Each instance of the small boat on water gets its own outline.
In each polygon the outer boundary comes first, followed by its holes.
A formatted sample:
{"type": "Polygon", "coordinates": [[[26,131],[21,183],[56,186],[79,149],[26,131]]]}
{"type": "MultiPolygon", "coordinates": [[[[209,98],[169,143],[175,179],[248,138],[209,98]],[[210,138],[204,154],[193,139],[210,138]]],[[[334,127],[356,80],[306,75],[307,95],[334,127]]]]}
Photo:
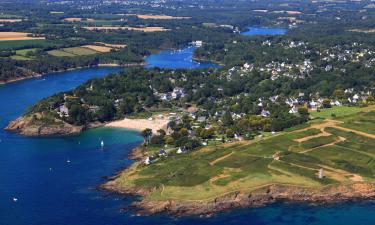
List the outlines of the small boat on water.
{"type": "Polygon", "coordinates": [[[71,159],[70,161],[69,159],[65,162],[70,163],[71,163],[71,159]]]}
{"type": "Polygon", "coordinates": [[[102,139],[101,143],[101,147],[104,147],[104,141],[102,139]]]}
{"type": "Polygon", "coordinates": [[[15,197],[13,197],[13,202],[17,202],[19,200],[15,197]]]}

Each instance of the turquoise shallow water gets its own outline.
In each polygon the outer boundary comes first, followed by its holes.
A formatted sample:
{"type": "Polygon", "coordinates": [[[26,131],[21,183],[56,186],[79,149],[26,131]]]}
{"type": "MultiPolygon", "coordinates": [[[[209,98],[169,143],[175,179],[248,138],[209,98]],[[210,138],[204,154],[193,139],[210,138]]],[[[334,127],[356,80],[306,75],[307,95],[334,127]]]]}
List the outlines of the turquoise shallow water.
{"type": "MultiPolygon", "coordinates": [[[[37,138],[27,138],[0,130],[0,225],[60,225],[75,224],[79,225],[136,224],[181,224],[214,225],[218,224],[291,225],[309,224],[320,225],[336,225],[375,224],[375,201],[350,202],[330,205],[314,206],[303,204],[276,204],[260,208],[236,210],[220,214],[211,218],[172,218],[165,215],[146,217],[136,217],[134,210],[124,210],[135,198],[123,196],[98,190],[97,186],[105,181],[105,176],[112,174],[131,163],[126,157],[128,152],[143,140],[136,132],[119,129],[99,128],[90,130],[80,135],[71,137],[37,138]],[[105,148],[100,148],[100,140],[104,140],[105,148]],[[12,201],[14,197],[18,198],[17,202],[12,201]]],[[[90,78],[103,76],[111,72],[118,72],[120,68],[95,68],[68,72],[36,79],[32,79],[6,85],[0,87],[0,127],[4,128],[9,121],[21,115],[24,110],[38,100],[60,91],[71,89],[90,78]]]]}

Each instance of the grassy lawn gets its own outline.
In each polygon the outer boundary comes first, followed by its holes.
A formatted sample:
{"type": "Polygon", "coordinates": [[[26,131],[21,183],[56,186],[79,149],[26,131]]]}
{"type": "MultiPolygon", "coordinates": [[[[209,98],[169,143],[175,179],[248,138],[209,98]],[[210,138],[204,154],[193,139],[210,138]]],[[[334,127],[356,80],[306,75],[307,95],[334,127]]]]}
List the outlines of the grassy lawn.
{"type": "Polygon", "coordinates": [[[320,118],[331,119],[333,118],[332,115],[335,115],[335,117],[339,117],[349,115],[355,114],[361,111],[361,108],[357,107],[341,106],[333,106],[335,107],[325,109],[321,109],[320,112],[315,111],[310,113],[311,117],[314,118],[320,118]]]}

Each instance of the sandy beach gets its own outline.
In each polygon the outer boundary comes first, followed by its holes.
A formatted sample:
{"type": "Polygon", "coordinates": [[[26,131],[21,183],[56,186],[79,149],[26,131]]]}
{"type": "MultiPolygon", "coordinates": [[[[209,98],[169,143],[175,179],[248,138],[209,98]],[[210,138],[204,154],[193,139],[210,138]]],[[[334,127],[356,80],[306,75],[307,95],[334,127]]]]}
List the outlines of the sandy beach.
{"type": "Polygon", "coordinates": [[[107,127],[124,128],[133,130],[142,131],[147,128],[152,129],[153,133],[155,133],[159,130],[162,129],[166,129],[169,121],[168,118],[153,118],[152,120],[148,119],[131,119],[125,118],[125,119],[109,123],[106,125],[107,127]]]}

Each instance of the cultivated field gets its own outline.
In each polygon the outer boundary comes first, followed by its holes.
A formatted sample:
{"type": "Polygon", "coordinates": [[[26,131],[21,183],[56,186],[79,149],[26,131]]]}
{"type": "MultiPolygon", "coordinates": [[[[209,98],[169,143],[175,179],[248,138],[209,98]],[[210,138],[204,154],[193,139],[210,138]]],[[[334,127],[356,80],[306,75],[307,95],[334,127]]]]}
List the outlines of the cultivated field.
{"type": "Polygon", "coordinates": [[[111,44],[100,42],[96,42],[93,44],[96,44],[103,45],[107,47],[120,49],[123,48],[127,47],[127,45],[123,44],[111,44]]]}
{"type": "Polygon", "coordinates": [[[93,50],[99,52],[103,53],[108,52],[109,52],[114,48],[104,46],[94,45],[83,45],[85,46],[81,46],[81,47],[93,50]]]}
{"type": "Polygon", "coordinates": [[[11,23],[18,22],[22,22],[22,19],[0,19],[0,23],[11,23]]]}
{"type": "Polygon", "coordinates": [[[16,60],[30,60],[34,59],[27,54],[32,53],[38,50],[37,48],[27,48],[29,49],[24,49],[16,50],[15,52],[16,54],[10,57],[11,59],[16,60]]]}
{"type": "Polygon", "coordinates": [[[92,27],[84,27],[85,29],[90,30],[108,31],[109,30],[129,30],[134,31],[151,32],[161,32],[168,31],[170,30],[163,27],[147,27],[141,28],[135,27],[121,26],[94,26],[92,27]]]}
{"type": "Polygon", "coordinates": [[[140,19],[150,19],[165,20],[182,19],[189,19],[192,17],[177,17],[165,15],[155,15],[139,14],[125,14],[128,16],[135,16],[139,18],[140,19]]]}
{"type": "Polygon", "coordinates": [[[366,29],[368,30],[364,29],[351,29],[353,30],[348,30],[352,32],[363,33],[375,33],[375,29],[366,29]]]}
{"type": "Polygon", "coordinates": [[[83,18],[73,17],[69,17],[71,18],[66,18],[63,20],[70,22],[76,22],[87,21],[91,22],[95,21],[94,19],[90,18],[83,18]]]}
{"type": "Polygon", "coordinates": [[[33,37],[29,35],[33,35],[31,33],[17,32],[0,32],[0,41],[20,40],[37,40],[46,39],[43,37],[33,37]]]}
{"type": "Polygon", "coordinates": [[[58,57],[71,57],[80,56],[91,55],[101,53],[105,53],[109,52],[113,50],[118,50],[122,48],[126,47],[126,45],[109,44],[100,42],[96,42],[96,43],[88,45],[85,45],[78,47],[65,48],[48,51],[48,54],[58,57]]]}
{"type": "Polygon", "coordinates": [[[57,47],[61,44],[57,43],[59,42],[47,40],[43,39],[37,40],[22,40],[0,41],[0,50],[14,50],[25,49],[34,48],[53,47],[57,47]]]}
{"type": "Polygon", "coordinates": [[[275,134],[265,138],[259,138],[255,140],[208,146],[186,154],[179,154],[171,153],[167,158],[163,158],[152,164],[147,166],[140,163],[134,165],[120,175],[115,181],[118,188],[138,187],[155,188],[146,198],[150,200],[210,200],[216,197],[239,190],[243,193],[250,192],[272,184],[279,184],[310,188],[321,188],[329,185],[348,184],[359,182],[373,182],[375,173],[375,141],[374,128],[370,128],[375,122],[375,111],[370,111],[332,120],[326,120],[292,131],[275,134]],[[319,177],[319,170],[323,170],[324,178],[319,177]],[[367,124],[362,128],[358,128],[363,124],[355,125],[359,122],[367,124]]]}
{"type": "Polygon", "coordinates": [[[99,51],[91,50],[93,49],[88,48],[81,46],[83,47],[76,47],[66,48],[55,50],[49,51],[48,54],[59,57],[71,57],[80,56],[91,55],[99,53],[99,51]]]}

